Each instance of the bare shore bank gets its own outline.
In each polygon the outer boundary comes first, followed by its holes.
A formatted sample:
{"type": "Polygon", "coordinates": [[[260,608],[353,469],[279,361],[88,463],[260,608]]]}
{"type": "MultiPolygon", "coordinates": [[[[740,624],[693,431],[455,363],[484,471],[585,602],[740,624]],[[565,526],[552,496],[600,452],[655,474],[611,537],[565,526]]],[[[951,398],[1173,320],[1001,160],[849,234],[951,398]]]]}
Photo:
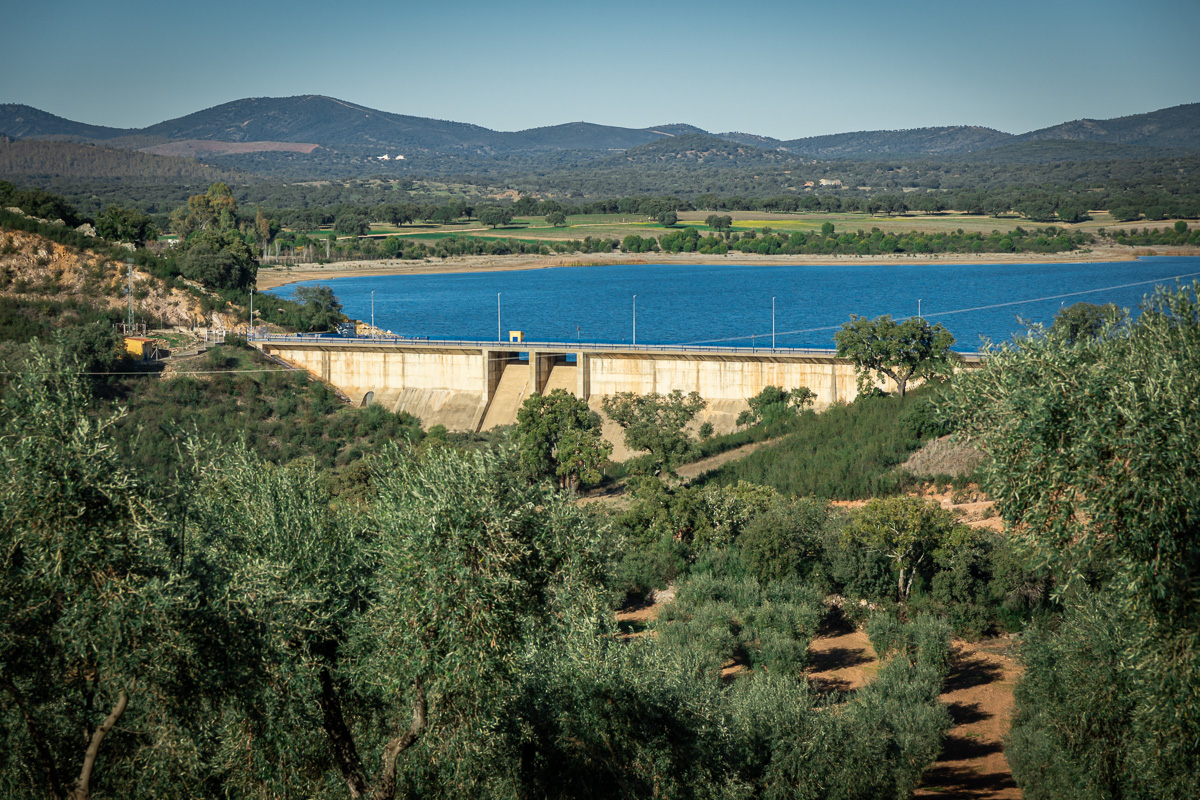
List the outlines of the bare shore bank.
{"type": "Polygon", "coordinates": [[[529,255],[499,256],[459,256],[436,260],[410,261],[389,259],[300,265],[288,267],[261,266],[258,272],[257,289],[266,290],[297,282],[353,277],[503,271],[620,264],[673,264],[786,265],[833,265],[847,263],[905,264],[934,262],[972,264],[1067,263],[1129,261],[1141,256],[1157,255],[1200,256],[1200,248],[1161,247],[1137,249],[1112,245],[1054,254],[1005,253],[856,256],[763,256],[755,254],[731,253],[721,256],[707,256],[694,253],[667,254],[663,253],[650,254],[612,253],[541,256],[529,255]]]}

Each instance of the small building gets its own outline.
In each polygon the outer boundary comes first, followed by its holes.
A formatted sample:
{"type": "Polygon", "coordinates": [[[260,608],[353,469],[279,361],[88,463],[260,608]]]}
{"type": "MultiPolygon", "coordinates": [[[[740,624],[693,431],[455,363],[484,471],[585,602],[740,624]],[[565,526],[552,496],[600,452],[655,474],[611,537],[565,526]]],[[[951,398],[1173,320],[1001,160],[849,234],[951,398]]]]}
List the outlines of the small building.
{"type": "Polygon", "coordinates": [[[136,361],[146,361],[154,359],[158,350],[156,340],[145,337],[128,336],[124,337],[125,352],[136,361]]]}
{"type": "Polygon", "coordinates": [[[524,332],[516,330],[509,330],[509,342],[524,342],[525,338],[524,332]]]}

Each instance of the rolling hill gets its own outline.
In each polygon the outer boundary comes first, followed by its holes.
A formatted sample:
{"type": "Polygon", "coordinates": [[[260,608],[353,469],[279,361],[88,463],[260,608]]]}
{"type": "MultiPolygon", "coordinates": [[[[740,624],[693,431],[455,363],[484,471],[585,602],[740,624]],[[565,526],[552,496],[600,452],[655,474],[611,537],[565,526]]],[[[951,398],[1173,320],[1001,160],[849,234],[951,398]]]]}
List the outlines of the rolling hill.
{"type": "Polygon", "coordinates": [[[1013,142],[1058,140],[1095,142],[1109,144],[1139,145],[1144,147],[1172,149],[1200,149],[1200,103],[1192,103],[1159,110],[1147,113],[1105,120],[1082,119],[1023,134],[1013,138],[1013,142]]]}
{"type": "MultiPolygon", "coordinates": [[[[716,168],[806,160],[833,161],[904,159],[1014,163],[1156,157],[1200,149],[1200,102],[1111,120],[1080,120],[1018,135],[973,125],[854,132],[785,140],[739,132],[714,135],[683,122],[636,129],[580,121],[506,133],[475,125],[391,113],[317,94],[281,98],[245,98],[138,129],[119,129],[74,122],[22,104],[0,104],[0,133],[16,140],[60,140],[97,144],[149,154],[194,157],[228,169],[302,177],[308,163],[313,177],[358,174],[486,173],[564,168],[574,164],[609,163],[616,157],[627,163],[693,162],[716,168]]],[[[36,164],[24,170],[37,174],[36,164]]]]}
{"type": "Polygon", "coordinates": [[[0,133],[14,139],[53,139],[73,141],[95,141],[111,139],[132,134],[134,131],[92,125],[72,121],[26,105],[18,104],[0,104],[0,133]]]}
{"type": "Polygon", "coordinates": [[[805,157],[824,160],[909,156],[953,156],[993,148],[1005,143],[1012,138],[1011,134],[987,128],[970,126],[951,126],[889,131],[869,131],[802,138],[780,142],[778,148],[805,157]]]}

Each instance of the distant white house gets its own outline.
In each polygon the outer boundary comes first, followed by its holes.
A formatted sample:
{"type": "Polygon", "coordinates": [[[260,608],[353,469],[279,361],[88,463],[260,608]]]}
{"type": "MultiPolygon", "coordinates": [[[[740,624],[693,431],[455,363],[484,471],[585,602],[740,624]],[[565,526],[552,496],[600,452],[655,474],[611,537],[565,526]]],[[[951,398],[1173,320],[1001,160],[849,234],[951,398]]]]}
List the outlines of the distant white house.
{"type": "MultiPolygon", "coordinates": [[[[393,157],[387,154],[375,157],[379,160],[384,161],[393,160],[393,157]]],[[[404,160],[406,156],[400,155],[394,156],[394,160],[404,160]]]]}

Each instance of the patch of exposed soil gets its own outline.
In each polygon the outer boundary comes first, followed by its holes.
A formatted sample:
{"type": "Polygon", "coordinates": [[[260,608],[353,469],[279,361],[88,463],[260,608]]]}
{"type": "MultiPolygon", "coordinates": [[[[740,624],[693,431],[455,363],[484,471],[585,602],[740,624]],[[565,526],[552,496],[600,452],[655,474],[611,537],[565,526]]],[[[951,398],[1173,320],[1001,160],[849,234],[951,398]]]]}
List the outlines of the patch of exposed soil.
{"type": "Polygon", "coordinates": [[[318,144],[268,141],[244,142],[230,142],[193,139],[189,140],[178,140],[142,148],[141,152],[159,155],[198,158],[261,152],[285,152],[310,154],[320,146],[318,144]]]}
{"type": "MultiPolygon", "coordinates": [[[[81,252],[32,233],[13,231],[0,234],[5,246],[0,258],[0,294],[31,299],[35,297],[61,301],[70,298],[82,299],[101,307],[124,310],[127,306],[128,273],[126,266],[88,251],[81,252]]],[[[135,268],[133,276],[136,317],[141,320],[168,325],[188,326],[205,324],[206,316],[198,299],[187,292],[167,287],[154,276],[135,268]]]]}
{"type": "Polygon", "coordinates": [[[878,660],[865,631],[857,629],[849,632],[820,636],[813,639],[809,646],[809,682],[814,688],[824,692],[851,692],[866,684],[878,670],[878,660]]]}
{"type": "Polygon", "coordinates": [[[658,616],[664,605],[675,600],[675,591],[673,587],[654,591],[641,603],[623,608],[616,613],[616,619],[620,633],[619,637],[627,639],[646,635],[652,632],[651,625],[658,616]]]}
{"type": "MultiPolygon", "coordinates": [[[[1003,530],[1003,521],[999,514],[993,501],[973,484],[964,489],[938,492],[931,486],[920,492],[915,492],[913,496],[920,496],[936,501],[944,508],[954,513],[960,521],[972,527],[980,527],[998,531],[1003,530]]],[[[840,508],[851,509],[863,507],[869,501],[863,500],[833,500],[830,505],[840,508]]]]}

